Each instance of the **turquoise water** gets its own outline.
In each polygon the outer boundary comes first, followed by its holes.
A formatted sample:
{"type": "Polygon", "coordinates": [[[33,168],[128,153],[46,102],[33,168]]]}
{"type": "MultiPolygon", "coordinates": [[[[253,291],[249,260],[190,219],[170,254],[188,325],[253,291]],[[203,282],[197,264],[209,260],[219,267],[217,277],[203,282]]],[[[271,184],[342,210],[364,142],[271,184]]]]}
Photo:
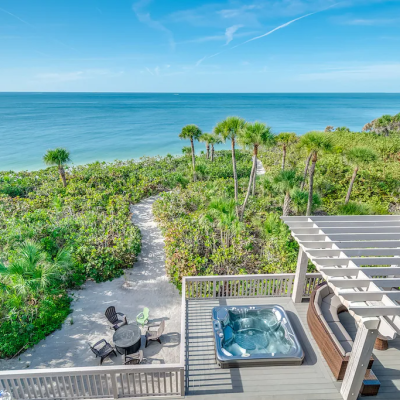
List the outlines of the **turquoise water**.
{"type": "MultiPolygon", "coordinates": [[[[385,113],[393,114],[400,112],[400,94],[178,94],[66,93],[0,93],[0,170],[43,169],[42,156],[47,149],[59,146],[69,148],[74,165],[98,160],[111,161],[117,159],[127,159],[153,155],[180,154],[182,146],[188,144],[179,140],[178,135],[182,126],[191,123],[199,125],[203,131],[211,131],[216,122],[230,115],[238,115],[250,121],[260,120],[269,124],[275,132],[290,131],[302,134],[310,130],[323,130],[327,125],[347,126],[353,130],[360,130],[365,123],[385,113]]],[[[204,144],[199,144],[196,149],[203,150],[204,144]]]]}

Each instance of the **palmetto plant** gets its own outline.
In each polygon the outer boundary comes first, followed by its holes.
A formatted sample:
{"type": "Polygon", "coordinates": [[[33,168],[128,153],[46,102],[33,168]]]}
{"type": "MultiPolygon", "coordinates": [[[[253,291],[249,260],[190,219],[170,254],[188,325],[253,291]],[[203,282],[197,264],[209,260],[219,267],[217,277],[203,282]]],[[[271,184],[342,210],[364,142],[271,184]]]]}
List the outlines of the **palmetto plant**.
{"type": "MultiPolygon", "coordinates": [[[[291,198],[291,204],[290,202],[291,210],[297,215],[305,215],[308,203],[308,197],[309,193],[296,188],[290,192],[291,198]]],[[[313,193],[313,199],[312,203],[314,208],[321,205],[321,200],[317,193],[313,193]]]]}
{"type": "Polygon", "coordinates": [[[195,157],[194,140],[199,140],[199,139],[202,134],[202,132],[199,127],[193,124],[189,125],[187,125],[183,127],[181,132],[179,135],[180,139],[189,139],[191,143],[192,165],[193,177],[193,181],[197,180],[196,179],[195,162],[195,157]]]}
{"type": "Polygon", "coordinates": [[[331,137],[329,133],[326,133],[317,131],[307,132],[300,140],[302,148],[303,146],[311,156],[311,160],[312,164],[309,173],[309,192],[307,208],[306,215],[310,215],[312,210],[313,196],[313,180],[315,171],[315,167],[318,160],[318,154],[326,152],[330,152],[333,150],[333,146],[331,137]]]}
{"type": "Polygon", "coordinates": [[[376,153],[372,149],[365,147],[354,147],[347,151],[345,155],[347,159],[354,167],[353,174],[349,186],[345,201],[345,204],[348,204],[351,194],[354,183],[360,166],[364,166],[368,164],[376,161],[378,157],[376,153]]]}
{"type": "Polygon", "coordinates": [[[46,154],[42,157],[46,165],[54,166],[53,165],[58,167],[59,172],[64,188],[67,184],[64,167],[66,163],[70,161],[70,152],[63,148],[57,148],[53,150],[48,150],[46,154]]]}
{"type": "Polygon", "coordinates": [[[289,215],[290,211],[291,192],[296,186],[300,180],[300,177],[297,175],[295,170],[283,170],[273,178],[273,185],[275,189],[279,192],[284,195],[283,212],[283,216],[289,215]]]}
{"type": "Polygon", "coordinates": [[[208,207],[208,210],[205,216],[208,220],[213,222],[217,225],[215,226],[220,232],[220,237],[221,243],[227,247],[229,247],[231,243],[232,237],[239,233],[243,226],[236,216],[236,204],[233,199],[218,198],[211,200],[211,201],[208,207]]]}
{"type": "Polygon", "coordinates": [[[211,147],[211,162],[215,161],[214,160],[214,146],[222,143],[222,139],[218,136],[215,134],[213,134],[209,136],[208,141],[211,147]]]}
{"type": "Polygon", "coordinates": [[[16,257],[15,255],[8,265],[0,264],[0,279],[7,287],[23,297],[36,294],[43,291],[47,288],[56,284],[68,271],[72,265],[71,256],[68,250],[62,249],[58,252],[54,260],[51,260],[49,256],[38,243],[28,240],[23,243],[17,251],[16,257]]]}
{"type": "Polygon", "coordinates": [[[253,186],[253,194],[255,194],[255,185],[256,173],[258,150],[260,146],[271,146],[274,142],[274,137],[272,133],[271,128],[263,123],[259,122],[256,122],[252,124],[246,124],[245,128],[239,138],[240,143],[245,147],[253,147],[253,164],[250,176],[248,188],[244,202],[241,208],[240,214],[239,216],[241,221],[243,219],[244,211],[246,207],[251,190],[253,186]]]}
{"type": "Polygon", "coordinates": [[[200,142],[204,142],[206,146],[206,158],[209,159],[210,157],[210,141],[212,141],[212,135],[208,133],[203,133],[199,138],[199,140],[200,142]]]}
{"type": "Polygon", "coordinates": [[[285,165],[287,149],[290,145],[296,143],[297,139],[297,137],[295,133],[285,132],[283,132],[276,136],[276,138],[277,144],[281,146],[282,148],[282,170],[284,170],[285,169],[285,165]]]}
{"type": "Polygon", "coordinates": [[[237,137],[241,135],[246,125],[246,123],[244,119],[237,117],[227,117],[226,119],[220,122],[215,126],[214,130],[214,134],[221,137],[223,141],[229,140],[231,141],[232,159],[233,172],[234,182],[234,186],[235,200],[238,204],[238,183],[236,167],[235,146],[235,142],[237,137]]]}

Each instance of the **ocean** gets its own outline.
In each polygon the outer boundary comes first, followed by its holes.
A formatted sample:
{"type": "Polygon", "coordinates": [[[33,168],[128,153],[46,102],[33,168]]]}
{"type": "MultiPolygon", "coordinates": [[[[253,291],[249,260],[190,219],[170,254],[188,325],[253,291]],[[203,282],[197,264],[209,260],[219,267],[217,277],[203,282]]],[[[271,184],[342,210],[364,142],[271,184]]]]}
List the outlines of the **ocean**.
{"type": "MultiPolygon", "coordinates": [[[[360,131],[365,123],[384,114],[394,114],[400,112],[400,94],[204,94],[98,93],[0,93],[0,170],[33,170],[45,167],[42,157],[48,148],[65,147],[71,152],[72,166],[97,161],[108,161],[130,159],[156,155],[181,154],[181,147],[189,145],[177,137],[185,124],[196,124],[205,132],[211,132],[214,125],[229,115],[238,115],[249,121],[259,120],[270,125],[275,133],[286,131],[302,134],[311,130],[323,130],[327,125],[346,126],[353,130],[360,131]]],[[[204,150],[204,143],[195,145],[197,151],[204,150]]],[[[229,148],[227,144],[217,148],[229,148]]]]}

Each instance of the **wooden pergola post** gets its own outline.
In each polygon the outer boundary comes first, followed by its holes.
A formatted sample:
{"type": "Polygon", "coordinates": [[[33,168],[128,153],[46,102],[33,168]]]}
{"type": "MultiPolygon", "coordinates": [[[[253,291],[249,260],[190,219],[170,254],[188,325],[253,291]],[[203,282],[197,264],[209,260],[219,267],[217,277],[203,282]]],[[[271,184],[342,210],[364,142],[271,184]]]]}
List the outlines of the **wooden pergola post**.
{"type": "Polygon", "coordinates": [[[294,303],[301,303],[303,298],[305,282],[307,270],[308,262],[308,257],[304,251],[300,246],[297,263],[296,272],[293,285],[292,299],[294,303]]]}
{"type": "Polygon", "coordinates": [[[340,392],[344,400],[355,400],[358,398],[361,387],[373,349],[378,333],[378,328],[380,320],[374,317],[372,318],[363,318],[359,326],[355,340],[341,388],[340,392]]]}

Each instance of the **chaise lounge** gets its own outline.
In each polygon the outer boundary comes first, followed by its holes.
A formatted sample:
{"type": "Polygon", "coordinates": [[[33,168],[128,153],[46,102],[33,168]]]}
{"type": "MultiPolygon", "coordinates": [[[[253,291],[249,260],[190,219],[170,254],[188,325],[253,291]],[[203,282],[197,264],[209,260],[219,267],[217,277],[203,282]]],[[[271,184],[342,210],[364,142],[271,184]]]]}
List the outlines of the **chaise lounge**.
{"type": "MultiPolygon", "coordinates": [[[[352,339],[343,326],[338,316],[339,313],[347,311],[345,307],[327,284],[324,283],[316,287],[311,296],[310,303],[307,314],[307,320],[310,330],[335,378],[338,380],[343,380],[349,361],[353,345],[352,339]]],[[[364,395],[376,395],[381,384],[374,374],[371,369],[374,361],[373,357],[371,357],[360,393],[364,395]]]]}

